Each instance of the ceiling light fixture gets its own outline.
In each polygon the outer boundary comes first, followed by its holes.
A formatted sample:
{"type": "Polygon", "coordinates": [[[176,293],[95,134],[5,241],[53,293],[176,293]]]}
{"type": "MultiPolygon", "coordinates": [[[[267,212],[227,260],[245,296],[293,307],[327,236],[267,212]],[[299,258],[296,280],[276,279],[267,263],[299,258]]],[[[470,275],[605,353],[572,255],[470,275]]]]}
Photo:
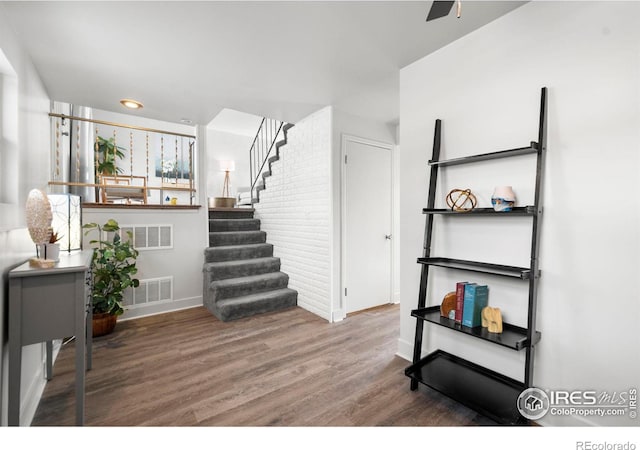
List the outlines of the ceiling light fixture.
{"type": "Polygon", "coordinates": [[[181,120],[180,118],[180,122],[184,124],[188,124],[189,125],[193,123],[192,120],[186,118],[182,118],[181,120]]]}
{"type": "Polygon", "coordinates": [[[135,100],[129,99],[122,99],[121,101],[120,99],[120,103],[127,108],[132,109],[139,109],[143,108],[143,104],[140,102],[135,100]]]}

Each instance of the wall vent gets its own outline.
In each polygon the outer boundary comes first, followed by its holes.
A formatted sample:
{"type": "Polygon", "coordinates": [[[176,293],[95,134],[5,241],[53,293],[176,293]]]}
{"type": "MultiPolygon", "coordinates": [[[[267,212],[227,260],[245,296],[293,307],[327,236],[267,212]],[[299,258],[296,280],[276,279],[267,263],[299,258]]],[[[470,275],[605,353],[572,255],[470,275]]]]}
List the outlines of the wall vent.
{"type": "Polygon", "coordinates": [[[128,233],[129,231],[132,235],[133,246],[138,250],[146,250],[169,249],[173,248],[173,225],[127,225],[121,226],[121,236],[123,240],[129,240],[128,233]]]}
{"type": "Polygon", "coordinates": [[[124,291],[123,304],[128,308],[133,308],[151,303],[166,302],[173,301],[173,276],[156,278],[140,280],[140,285],[136,288],[129,288],[124,291]]]}

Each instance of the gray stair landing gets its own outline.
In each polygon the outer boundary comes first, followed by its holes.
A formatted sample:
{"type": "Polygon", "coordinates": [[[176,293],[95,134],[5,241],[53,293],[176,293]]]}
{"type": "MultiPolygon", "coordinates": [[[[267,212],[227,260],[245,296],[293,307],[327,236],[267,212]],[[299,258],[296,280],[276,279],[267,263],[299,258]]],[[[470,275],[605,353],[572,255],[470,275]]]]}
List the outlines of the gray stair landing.
{"type": "Polygon", "coordinates": [[[292,307],[297,304],[297,291],[288,288],[289,276],[280,271],[280,259],[273,256],[273,245],[266,242],[266,233],[260,230],[260,221],[253,218],[253,209],[246,208],[211,208],[209,212],[209,236],[210,246],[204,250],[203,279],[203,301],[208,310],[220,320],[227,321],[292,307]]]}

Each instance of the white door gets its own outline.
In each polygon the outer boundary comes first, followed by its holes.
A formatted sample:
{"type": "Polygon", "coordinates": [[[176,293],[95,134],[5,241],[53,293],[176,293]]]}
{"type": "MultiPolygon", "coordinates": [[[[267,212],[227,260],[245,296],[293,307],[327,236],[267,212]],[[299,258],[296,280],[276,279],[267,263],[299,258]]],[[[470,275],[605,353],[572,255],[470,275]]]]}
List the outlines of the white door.
{"type": "Polygon", "coordinates": [[[392,302],[391,286],[392,222],[392,146],[362,139],[345,136],[343,142],[343,246],[343,297],[346,313],[358,311],[392,302]]]}

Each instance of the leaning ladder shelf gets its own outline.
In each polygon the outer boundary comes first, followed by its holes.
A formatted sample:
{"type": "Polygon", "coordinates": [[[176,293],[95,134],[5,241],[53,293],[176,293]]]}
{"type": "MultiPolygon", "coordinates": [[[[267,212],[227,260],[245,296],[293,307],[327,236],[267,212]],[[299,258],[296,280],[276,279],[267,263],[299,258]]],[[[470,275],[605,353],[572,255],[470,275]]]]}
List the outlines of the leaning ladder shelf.
{"type": "Polygon", "coordinates": [[[416,320],[413,359],[413,364],[405,369],[405,373],[411,380],[411,389],[415,391],[420,383],[442,393],[475,410],[498,423],[516,425],[529,423],[517,410],[517,399],[522,391],[532,386],[535,345],[541,340],[541,333],[536,330],[537,293],[540,272],[538,265],[538,255],[540,236],[539,220],[542,214],[542,189],[546,150],[546,87],[541,90],[538,140],[524,147],[440,161],[441,121],[436,119],[432,159],[428,162],[431,166],[427,207],[422,211],[426,217],[423,256],[417,260],[421,267],[418,308],[410,312],[416,320]],[[503,334],[490,333],[482,327],[469,328],[440,315],[440,306],[427,306],[427,287],[429,279],[429,270],[432,266],[455,270],[472,272],[519,279],[528,284],[527,326],[525,328],[507,323],[503,323],[503,334]],[[438,168],[530,154],[536,154],[535,200],[533,205],[513,208],[511,212],[496,212],[491,208],[477,208],[471,211],[463,212],[435,208],[438,168]],[[501,217],[528,216],[532,219],[530,266],[522,267],[431,256],[434,215],[446,215],[458,217],[501,217]],[[517,351],[525,351],[524,381],[518,381],[439,349],[422,358],[424,323],[431,323],[465,335],[517,351]]]}

